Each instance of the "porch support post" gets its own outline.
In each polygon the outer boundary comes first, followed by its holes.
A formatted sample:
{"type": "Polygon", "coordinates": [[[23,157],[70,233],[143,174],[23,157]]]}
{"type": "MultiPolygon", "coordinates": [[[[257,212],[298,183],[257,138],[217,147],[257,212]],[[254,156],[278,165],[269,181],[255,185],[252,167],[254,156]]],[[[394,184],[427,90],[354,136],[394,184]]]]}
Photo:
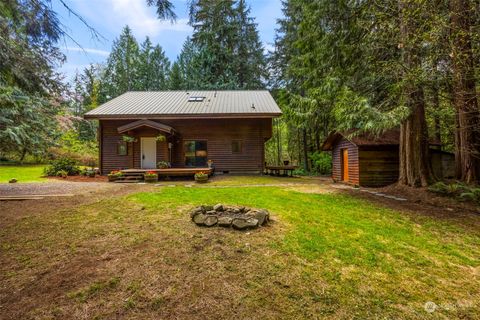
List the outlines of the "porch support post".
{"type": "Polygon", "coordinates": [[[97,130],[97,136],[99,147],[99,157],[98,155],[99,162],[99,166],[100,174],[103,175],[103,132],[102,125],[103,125],[101,120],[99,120],[99,124],[97,130]]]}

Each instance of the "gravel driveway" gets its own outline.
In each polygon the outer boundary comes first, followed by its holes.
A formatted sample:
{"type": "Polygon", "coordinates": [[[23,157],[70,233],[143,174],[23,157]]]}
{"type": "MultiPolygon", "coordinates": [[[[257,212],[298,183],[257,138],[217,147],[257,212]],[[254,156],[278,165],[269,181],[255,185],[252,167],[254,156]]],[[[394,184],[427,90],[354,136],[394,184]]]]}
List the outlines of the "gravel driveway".
{"type": "Polygon", "coordinates": [[[30,195],[72,194],[79,194],[93,192],[108,189],[116,189],[121,186],[117,184],[97,182],[56,182],[39,183],[27,183],[5,184],[0,184],[0,196],[30,195]]]}

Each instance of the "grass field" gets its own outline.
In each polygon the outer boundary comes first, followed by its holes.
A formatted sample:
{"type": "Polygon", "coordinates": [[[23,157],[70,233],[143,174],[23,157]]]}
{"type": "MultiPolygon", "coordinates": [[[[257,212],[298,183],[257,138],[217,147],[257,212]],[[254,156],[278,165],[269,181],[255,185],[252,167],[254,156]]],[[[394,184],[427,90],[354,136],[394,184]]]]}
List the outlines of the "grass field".
{"type": "Polygon", "coordinates": [[[42,178],[45,165],[0,165],[0,183],[8,183],[9,180],[13,178],[17,179],[19,183],[26,182],[44,182],[49,180],[42,178]]]}
{"type": "Polygon", "coordinates": [[[27,217],[1,229],[0,304],[7,318],[72,318],[102,319],[106,318],[177,319],[353,319],[478,319],[480,315],[480,246],[480,224],[476,216],[464,218],[445,217],[440,219],[429,216],[391,210],[343,193],[308,194],[277,187],[192,188],[177,186],[158,188],[124,197],[111,198],[76,208],[27,217]],[[218,202],[270,209],[274,220],[269,226],[248,232],[216,228],[208,229],[195,226],[189,219],[187,209],[202,204],[213,204],[218,202]]]}

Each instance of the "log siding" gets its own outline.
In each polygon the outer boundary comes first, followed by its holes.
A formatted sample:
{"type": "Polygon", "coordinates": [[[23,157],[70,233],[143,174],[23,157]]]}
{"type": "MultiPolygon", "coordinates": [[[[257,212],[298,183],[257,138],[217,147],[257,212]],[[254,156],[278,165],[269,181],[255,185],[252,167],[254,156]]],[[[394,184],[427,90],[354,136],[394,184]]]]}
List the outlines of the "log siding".
{"type": "MultiPolygon", "coordinates": [[[[322,146],[322,150],[327,151],[332,151],[332,180],[342,182],[342,150],[348,149],[349,167],[349,179],[346,183],[367,187],[381,187],[398,182],[399,172],[399,130],[392,129],[380,136],[376,136],[366,133],[354,136],[350,140],[346,139],[342,133],[334,131],[328,136],[322,146]]],[[[435,174],[438,178],[454,176],[454,155],[448,152],[433,148],[430,148],[430,163],[435,174]]]]}
{"type": "Polygon", "coordinates": [[[342,181],[342,150],[347,148],[348,152],[348,167],[349,179],[345,182],[355,185],[359,185],[359,166],[358,147],[347,139],[343,138],[335,144],[332,151],[332,177],[334,181],[342,181]]]}
{"type": "MultiPolygon", "coordinates": [[[[175,167],[183,167],[185,163],[183,141],[190,140],[202,140],[207,142],[208,159],[213,161],[217,172],[252,172],[259,173],[263,171],[264,157],[264,143],[272,136],[272,119],[263,119],[194,119],[176,120],[170,119],[154,120],[174,128],[177,134],[169,137],[167,141],[157,141],[157,161],[169,161],[169,155],[168,142],[173,143],[171,164],[175,167]],[[242,140],[242,153],[232,152],[232,140],[242,140]]],[[[99,120],[102,128],[100,165],[102,174],[106,174],[113,170],[120,169],[141,168],[141,156],[140,137],[149,137],[156,136],[161,133],[152,128],[142,127],[134,130],[130,133],[138,139],[135,143],[129,143],[128,156],[119,156],[116,152],[116,144],[122,140],[122,134],[118,133],[117,128],[135,120],[99,120]]]]}
{"type": "Polygon", "coordinates": [[[360,176],[360,186],[379,187],[394,183],[398,180],[399,172],[399,153],[398,146],[377,146],[373,147],[359,147],[359,154],[360,176]]]}
{"type": "Polygon", "coordinates": [[[334,181],[342,182],[342,150],[348,148],[349,180],[344,182],[354,185],[369,187],[378,187],[387,185],[397,181],[399,169],[398,146],[383,146],[367,147],[359,146],[344,138],[342,138],[333,145],[332,156],[332,177],[334,181]]]}

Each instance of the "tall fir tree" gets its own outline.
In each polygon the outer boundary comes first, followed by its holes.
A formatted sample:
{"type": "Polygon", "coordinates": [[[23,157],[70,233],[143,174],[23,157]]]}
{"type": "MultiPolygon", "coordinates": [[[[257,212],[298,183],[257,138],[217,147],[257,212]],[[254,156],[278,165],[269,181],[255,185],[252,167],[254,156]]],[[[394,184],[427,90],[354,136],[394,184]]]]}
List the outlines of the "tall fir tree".
{"type": "Polygon", "coordinates": [[[208,71],[202,67],[203,55],[198,47],[189,36],[183,44],[182,50],[177,59],[178,64],[182,81],[182,89],[209,89],[209,83],[205,82],[205,75],[208,71]]]}
{"type": "Polygon", "coordinates": [[[263,46],[260,40],[255,19],[250,16],[250,9],[247,5],[245,0],[239,0],[238,4],[235,10],[236,14],[235,21],[238,32],[238,39],[236,44],[235,53],[237,65],[235,66],[239,87],[243,89],[257,89],[265,87],[261,80],[265,80],[266,76],[266,63],[263,51],[263,46]]]}
{"type": "Polygon", "coordinates": [[[170,90],[180,90],[184,89],[184,79],[183,79],[180,66],[178,62],[174,62],[170,71],[169,78],[169,86],[168,86],[170,90]]]}
{"type": "Polygon", "coordinates": [[[139,79],[140,59],[140,52],[138,44],[129,27],[125,26],[119,38],[114,41],[113,44],[112,50],[107,60],[106,67],[102,79],[102,94],[107,100],[118,96],[130,90],[137,90],[141,86],[138,80],[139,79]]]}
{"type": "Polygon", "coordinates": [[[139,90],[165,90],[168,86],[168,72],[169,74],[170,63],[163,50],[159,45],[153,47],[149,38],[147,37],[141,46],[139,59],[138,74],[136,89],[139,90]]]}
{"type": "Polygon", "coordinates": [[[256,22],[250,16],[250,10],[244,1],[224,0],[197,0],[191,2],[190,11],[190,23],[194,29],[191,41],[186,42],[183,52],[188,58],[188,62],[179,60],[180,65],[185,73],[194,74],[191,81],[186,79],[186,85],[193,89],[258,89],[264,87],[265,69],[265,59],[262,45],[259,39],[256,22]]]}
{"type": "Polygon", "coordinates": [[[191,23],[193,30],[192,42],[199,48],[198,56],[201,61],[201,66],[203,73],[203,82],[208,86],[231,89],[238,86],[238,82],[233,67],[235,59],[234,50],[235,44],[238,40],[237,30],[234,24],[233,24],[235,13],[233,0],[200,0],[192,2],[191,17],[191,23]]]}

